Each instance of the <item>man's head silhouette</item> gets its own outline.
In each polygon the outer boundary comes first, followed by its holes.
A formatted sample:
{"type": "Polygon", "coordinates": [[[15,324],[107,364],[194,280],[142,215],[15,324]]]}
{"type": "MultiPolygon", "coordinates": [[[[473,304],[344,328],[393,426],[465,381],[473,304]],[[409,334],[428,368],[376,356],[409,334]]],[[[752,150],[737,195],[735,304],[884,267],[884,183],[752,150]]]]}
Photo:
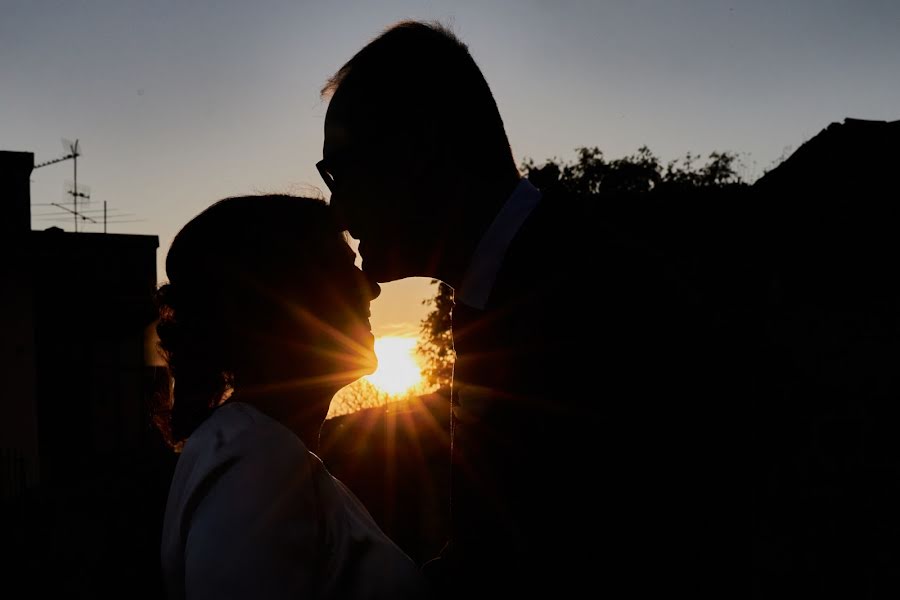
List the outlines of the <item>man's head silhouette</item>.
{"type": "Polygon", "coordinates": [[[356,54],[329,81],[321,93],[330,100],[325,122],[323,158],[318,167],[332,193],[331,202],[351,235],[359,240],[364,272],[380,283],[412,276],[437,277],[452,285],[456,284],[479,237],[519,178],[497,105],[482,74],[465,45],[441,25],[417,22],[401,22],[385,31],[356,54]]]}

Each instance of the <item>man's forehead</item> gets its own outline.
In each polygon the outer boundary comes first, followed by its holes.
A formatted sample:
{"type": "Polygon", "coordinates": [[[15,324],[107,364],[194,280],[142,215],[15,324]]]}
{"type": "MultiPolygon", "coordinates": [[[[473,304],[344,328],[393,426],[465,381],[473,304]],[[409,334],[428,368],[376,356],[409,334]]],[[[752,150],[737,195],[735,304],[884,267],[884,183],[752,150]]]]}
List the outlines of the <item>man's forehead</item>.
{"type": "Polygon", "coordinates": [[[384,139],[384,123],[370,111],[371,107],[365,102],[361,102],[344,92],[341,87],[331,98],[326,114],[324,124],[324,133],[325,137],[323,150],[326,158],[330,155],[350,147],[366,144],[372,141],[380,141],[384,139]]]}

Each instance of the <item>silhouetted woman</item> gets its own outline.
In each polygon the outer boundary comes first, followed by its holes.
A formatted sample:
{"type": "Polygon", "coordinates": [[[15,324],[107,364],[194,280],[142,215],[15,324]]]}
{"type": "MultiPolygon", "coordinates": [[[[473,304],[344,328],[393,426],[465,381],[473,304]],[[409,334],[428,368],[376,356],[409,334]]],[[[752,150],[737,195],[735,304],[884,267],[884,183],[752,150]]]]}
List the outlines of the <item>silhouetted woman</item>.
{"type": "Polygon", "coordinates": [[[398,598],[422,596],[423,584],[415,564],[382,532],[355,496],[326,470],[316,454],[319,432],[335,392],[376,367],[369,321],[369,303],[378,293],[354,265],[354,254],[333,222],[328,206],[319,200],[285,196],[257,196],[222,199],[189,222],[175,237],[165,261],[169,282],[158,290],[160,344],[174,380],[171,410],[161,421],[173,443],[184,443],[169,492],[161,549],[164,577],[170,598],[398,598]]]}

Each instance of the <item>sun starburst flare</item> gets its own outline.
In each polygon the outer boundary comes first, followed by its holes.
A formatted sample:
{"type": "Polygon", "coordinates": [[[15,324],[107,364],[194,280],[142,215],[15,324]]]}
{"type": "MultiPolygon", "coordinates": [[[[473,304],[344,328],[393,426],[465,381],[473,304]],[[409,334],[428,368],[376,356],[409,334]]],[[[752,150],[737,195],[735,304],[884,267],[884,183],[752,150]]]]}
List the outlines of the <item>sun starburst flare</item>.
{"type": "Polygon", "coordinates": [[[380,390],[391,395],[400,395],[423,383],[421,369],[415,358],[416,338],[402,337],[382,337],[375,340],[375,350],[378,360],[378,368],[374,373],[365,377],[370,383],[380,390]]]}

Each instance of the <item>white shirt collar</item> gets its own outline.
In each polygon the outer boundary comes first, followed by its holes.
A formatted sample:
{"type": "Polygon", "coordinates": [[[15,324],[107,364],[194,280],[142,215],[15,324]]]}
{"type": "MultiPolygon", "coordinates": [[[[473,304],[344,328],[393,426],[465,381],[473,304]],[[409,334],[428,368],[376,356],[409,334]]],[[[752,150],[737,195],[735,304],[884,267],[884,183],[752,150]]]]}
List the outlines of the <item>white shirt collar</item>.
{"type": "Polygon", "coordinates": [[[516,234],[541,199],[541,192],[526,179],[522,178],[495,218],[491,225],[481,239],[473,255],[455,299],[470,307],[482,310],[486,308],[492,289],[508,248],[516,234]]]}

